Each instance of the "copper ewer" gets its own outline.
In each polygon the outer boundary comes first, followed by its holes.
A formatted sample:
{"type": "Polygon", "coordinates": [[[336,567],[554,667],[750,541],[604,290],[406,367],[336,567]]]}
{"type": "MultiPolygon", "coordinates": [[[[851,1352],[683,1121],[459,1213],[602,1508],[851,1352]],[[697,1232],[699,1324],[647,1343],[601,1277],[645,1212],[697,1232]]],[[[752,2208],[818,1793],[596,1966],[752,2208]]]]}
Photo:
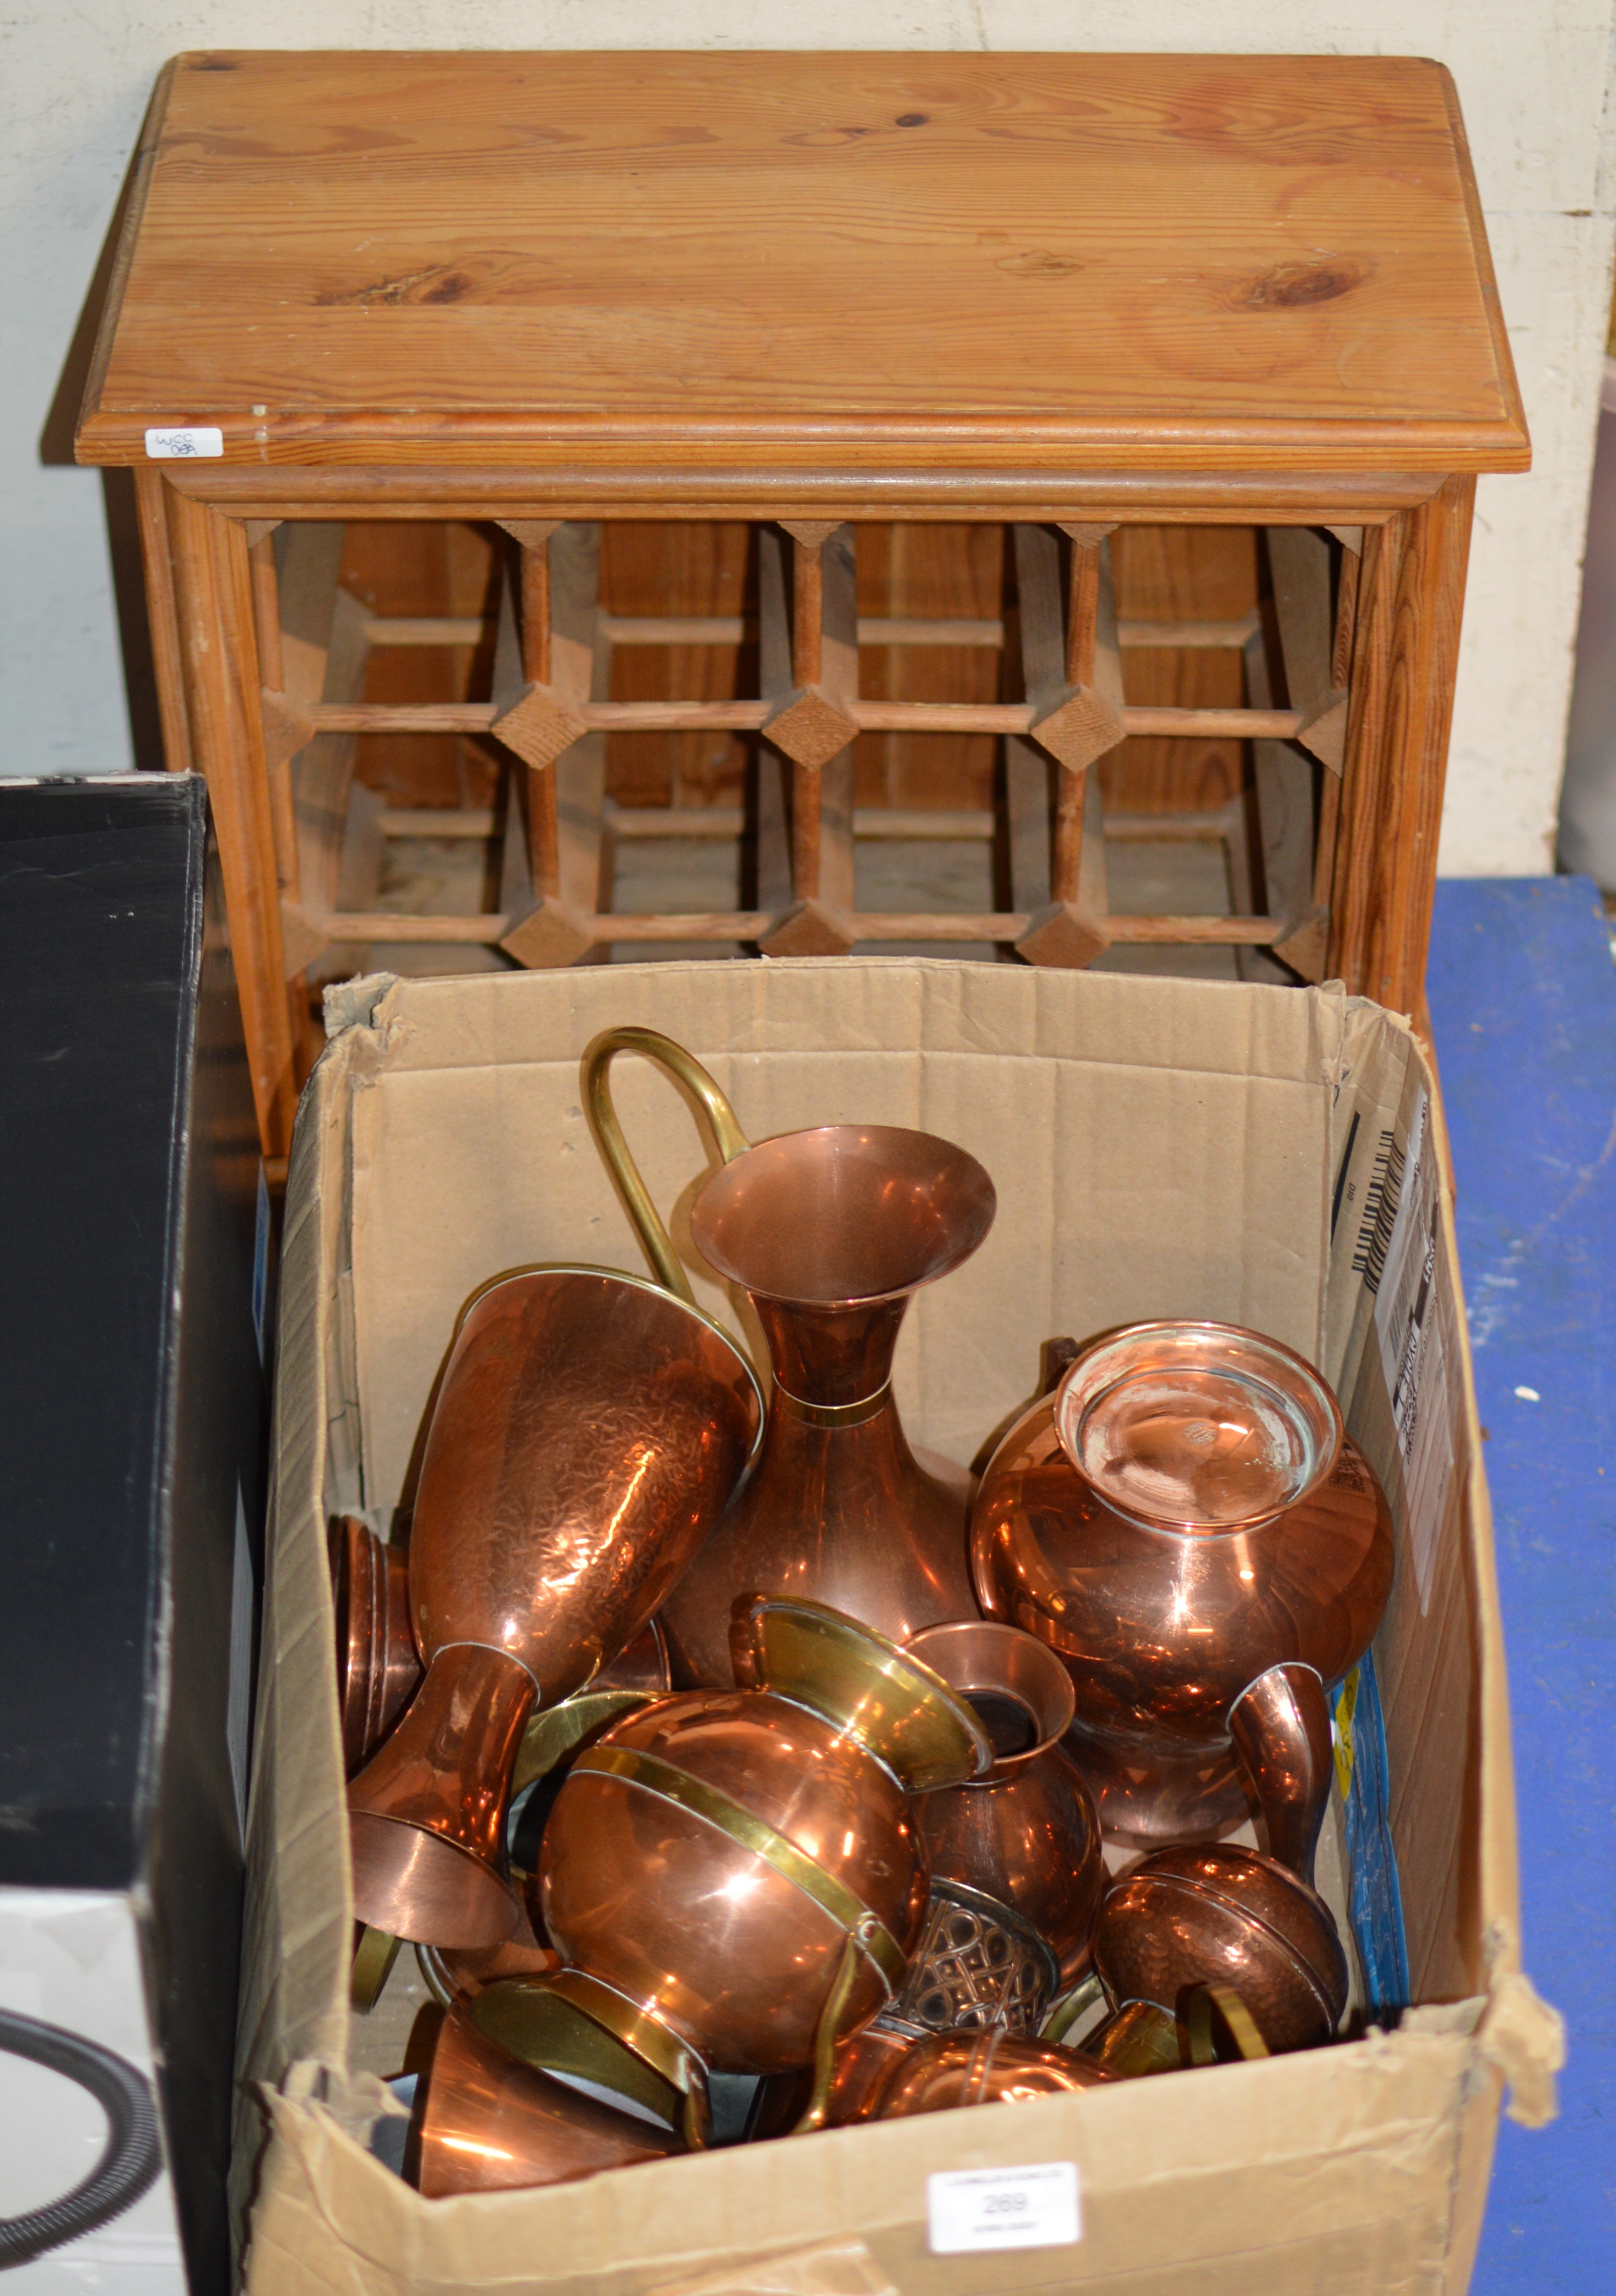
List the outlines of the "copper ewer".
{"type": "Polygon", "coordinates": [[[723,1165],[702,1183],[690,1207],[691,1234],[710,1267],[750,1294],[767,1341],[775,1384],[762,1450],[712,1538],[681,1581],[664,1613],[680,1680],[692,1685],[727,1685],[729,1606],[738,1592],[752,1588],[826,1603],[898,1643],[927,1626],[975,1613],[964,1553],[970,1481],[962,1471],[922,1469],[906,1440],[890,1385],[893,1354],[910,1294],[962,1265],[988,1234],[997,1205],[989,1176],[967,1152],[927,1133],[882,1126],[832,1125],[749,1144],[719,1086],[684,1048],[648,1029],[618,1028],[595,1037],[583,1057],[583,1095],[591,1128],[653,1271],[669,1289],[689,1298],[688,1280],[624,1142],[610,1096],[609,1066],[618,1052],[633,1052],[664,1068],[703,1109],[723,1165]]]}
{"type": "Polygon", "coordinates": [[[617,1724],[569,1771],[546,1830],[540,1874],[545,1926],[570,1964],[554,1979],[489,1988],[473,2005],[477,2023],[504,2046],[537,2062],[553,2062],[559,2005],[589,2019],[693,2104],[685,2126],[700,2132],[708,2070],[771,2074],[814,2063],[819,2070],[807,2118],[819,2125],[838,2038],[866,2021],[898,1988],[925,1910],[927,1877],[907,1796],[989,1769],[993,1749],[972,1712],[923,1664],[821,1605],[757,1597],[736,1608],[736,1690],[675,1694],[617,1724]]]}
{"type": "Polygon", "coordinates": [[[1322,1898],[1291,1871],[1258,1852],[1226,1842],[1171,1848],[1153,1853],[1111,1887],[1093,1938],[1095,1966],[1115,2014],[1080,2045],[1101,2062],[1117,2064],[1125,2035],[1118,2028],[1131,2006],[1144,2005],[1169,2021],[1177,2015],[1186,1990],[1209,1982],[1229,1988],[1244,2006],[1267,2051],[1276,2054],[1320,2045],[1334,2037],[1348,1999],[1348,1966],[1333,1917],[1322,1898]]]}
{"type": "Polygon", "coordinates": [[[517,2062],[482,2037],[461,2009],[451,2009],[443,2021],[429,2070],[420,2083],[406,2146],[406,2174],[425,2197],[537,2186],[578,2179],[602,2170],[666,2157],[682,2149],[677,2136],[644,2117],[614,2108],[540,2071],[517,2062]]]}
{"type": "Polygon", "coordinates": [[[902,1995],[884,2018],[924,2031],[998,2025],[1029,2037],[1038,2032],[1052,2000],[1076,1982],[1087,1963],[1090,1935],[1105,1882],[1100,1830],[1092,1798],[1077,1767],[1058,1742],[1072,1719],[1074,1695],[1070,1676],[1049,1648],[1018,1629],[993,1622],[965,1621],[926,1629],[906,1645],[970,1703],[995,1744],[996,1760],[987,1777],[927,1793],[915,1801],[916,1824],[931,1874],[928,1923],[902,1995]]]}
{"type": "Polygon", "coordinates": [[[972,1520],[972,1566],[982,1610],[1033,1633],[1062,1657],[1078,1699],[1071,1742],[1108,1833],[1148,1843],[1211,1837],[1247,1816],[1243,1774],[1251,1781],[1274,1850],[1307,1877],[1328,1792],[1330,1722],[1325,1692],[1363,1655],[1382,1618],[1392,1578],[1392,1532],[1385,1498],[1321,1376],[1293,1351],[1250,1331],[1212,1323],[1166,1322],[1134,1326],[1096,1341],[1002,1440],[984,1475],[972,1520]]]}
{"type": "Polygon", "coordinates": [[[756,1380],[738,1349],[710,1318],[652,1284],[604,1269],[541,1268],[497,1281],[479,1294],[460,1325],[438,1393],[424,1450],[409,1546],[409,1580],[415,1637],[428,1671],[406,1714],[349,1789],[356,1913],[377,1929],[442,1948],[490,1948],[511,1936],[518,1915],[507,1877],[504,1824],[512,1771],[530,1710],[561,1703],[607,1665],[646,1625],[725,1506],[753,1447],[761,1411],[756,1380]]]}

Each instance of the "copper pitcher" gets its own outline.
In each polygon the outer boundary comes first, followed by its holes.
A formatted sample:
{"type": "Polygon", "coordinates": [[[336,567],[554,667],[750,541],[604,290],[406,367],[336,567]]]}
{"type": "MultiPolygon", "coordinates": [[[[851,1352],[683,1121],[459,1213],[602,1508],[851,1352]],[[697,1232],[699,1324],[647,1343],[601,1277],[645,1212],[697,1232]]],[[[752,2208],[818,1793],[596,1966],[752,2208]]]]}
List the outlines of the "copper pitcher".
{"type": "Polygon", "coordinates": [[[927,1628],[906,1645],[970,1703],[995,1745],[996,1760],[987,1777],[931,1792],[915,1801],[916,1822],[931,1874],[927,1926],[902,1994],[883,2020],[931,2031],[997,2025],[1021,2035],[1036,2035],[1053,2000],[1076,1982],[1087,1963],[1090,1936],[1105,1882],[1100,1829],[1092,1797],[1076,1765],[1058,1743],[1072,1719],[1075,1692],[1063,1665],[1046,1645],[1014,1628],[979,1620],[927,1628]]]}
{"type": "Polygon", "coordinates": [[[1186,1991],[1209,1981],[1230,1988],[1243,2005],[1267,2052],[1280,2054],[1318,2045],[1334,2037],[1348,1999],[1348,1964],[1333,1917],[1322,1898],[1290,1870],[1259,1852],[1226,1842],[1171,1848],[1153,1853],[1112,1885],[1104,1900],[1094,1937],[1094,1963],[1114,2016],[1080,2045],[1101,2062],[1118,2062],[1124,2036],[1118,2027],[1132,2005],[1145,2005],[1167,2021],[1177,2015],[1186,1991]]]}
{"type": "Polygon", "coordinates": [[[964,1552],[970,1480],[962,1470],[922,1468],[908,1447],[890,1386],[893,1354],[910,1294],[958,1267],[987,1236],[997,1204],[988,1174],[965,1152],[926,1133],[881,1126],[831,1125],[749,1144],[719,1086],[684,1048],[648,1029],[618,1028],[595,1037],[583,1057],[583,1095],[593,1132],[654,1273],[669,1290],[689,1298],[688,1280],[624,1142],[610,1096],[609,1067],[618,1052],[633,1052],[664,1068],[703,1109],[722,1164],[699,1188],[690,1211],[691,1234],[710,1267],[750,1294],[767,1339],[775,1384],[762,1450],[717,1529],[671,1597],[664,1613],[680,1681],[693,1685],[727,1686],[729,1605],[742,1588],[823,1601],[900,1644],[925,1626],[975,1614],[964,1552]]]}
{"type": "Polygon", "coordinates": [[[444,2017],[428,2072],[419,2084],[406,2146],[406,2175],[427,2198],[467,2193],[534,2187],[580,2178],[605,2169],[666,2157],[682,2149],[677,2136],[644,2117],[619,2111],[545,2073],[516,2062],[485,2038],[457,2007],[444,2017]]]}
{"type": "Polygon", "coordinates": [[[409,1581],[415,1638],[428,1671],[407,1712],[349,1789],[356,1913],[376,1929],[441,1948],[489,1948],[511,1937],[518,1915],[508,1881],[504,1825],[513,1767],[531,1710],[557,1705],[595,1677],[646,1625],[723,1509],[752,1450],[762,1412],[756,1380],[740,1350],[711,1319],[652,1284],[607,1269],[554,1267],[514,1275],[486,1287],[463,1316],[441,1381],[424,1449],[409,1545],[409,1581]]]}
{"type": "Polygon", "coordinates": [[[1255,1332],[1215,1323],[1160,1322],[1114,1332],[1092,1344],[1004,1439],[987,1468],[972,1515],[972,1565],[981,1609],[1038,1636],[1063,1658],[1077,1692],[1071,1747],[1095,1795],[1105,1832],[1144,1842],[1211,1837],[1243,1821],[1249,1777],[1275,1852],[1307,1877],[1328,1795],[1330,1726],[1326,1692],[1366,1651],[1382,1614],[1392,1578],[1392,1529],[1384,1496],[1320,1374],[1292,1350],[1255,1332]]]}
{"type": "Polygon", "coordinates": [[[820,1604],[753,1597],[736,1606],[736,1689],[676,1694],[620,1721],[572,1764],[545,1831],[540,1877],[545,1927],[570,1965],[553,1979],[488,1988],[473,2005],[477,2023],[503,2045],[537,2062],[551,2062],[562,2005],[590,2021],[690,2105],[685,2125],[701,2128],[708,2070],[769,2074],[815,2063],[820,2076],[807,2117],[818,2126],[838,2038],[868,2021],[899,1988],[926,1906],[926,1871],[907,1797],[990,1768],[993,1748],[974,1715],[928,1667],[820,1604]]]}

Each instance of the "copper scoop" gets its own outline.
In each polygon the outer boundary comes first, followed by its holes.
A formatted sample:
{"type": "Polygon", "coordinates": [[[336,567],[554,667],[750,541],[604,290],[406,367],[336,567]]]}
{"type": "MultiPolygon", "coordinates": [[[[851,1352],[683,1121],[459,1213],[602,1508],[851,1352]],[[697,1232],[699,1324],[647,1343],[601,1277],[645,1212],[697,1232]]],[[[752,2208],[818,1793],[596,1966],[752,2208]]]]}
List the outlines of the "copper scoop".
{"type": "Polygon", "coordinates": [[[929,1668],[822,1605],[754,1597],[738,1607],[736,1674],[751,1687],[674,1695],[618,1724],[572,1765],[545,1831],[540,1874],[545,1925],[570,1965],[554,1979],[490,1988],[473,2005],[478,2024],[505,2046],[541,2063],[554,2045],[559,2003],[589,2020],[693,2106],[687,2123],[700,2130],[707,2070],[769,2074],[814,2063],[819,2071],[808,2117],[820,2124],[838,2037],[865,2022],[899,1988],[926,1904],[926,1875],[906,1796],[990,1767],[993,1750],[974,1715],[929,1668]]]}
{"type": "Polygon", "coordinates": [[[723,1166],[702,1183],[690,1208],[691,1235],[710,1267],[750,1293],[768,1345],[774,1383],[763,1450],[718,1527],[680,1583],[665,1612],[679,1679],[693,1685],[727,1686],[729,1609],[738,1592],[755,1588],[826,1603],[898,1643],[931,1624],[975,1614],[964,1552],[970,1481],[962,1470],[923,1470],[908,1447],[890,1391],[893,1353],[910,1294],[956,1269],[985,1239],[996,1212],[995,1189],[985,1169],[964,1150],[926,1133],[880,1125],[829,1125],[749,1144],[723,1091],[689,1052],[645,1028],[618,1028],[597,1037],[586,1051],[582,1074],[585,1104],[595,1139],[654,1273],[669,1290],[689,1298],[688,1280],[625,1143],[610,1094],[609,1068],[616,1054],[628,1051],[663,1067],[702,1111],[723,1166]]]}
{"type": "Polygon", "coordinates": [[[607,2169],[665,2157],[682,2149],[677,2135],[646,2119],[620,2111],[511,2058],[486,2039],[459,2008],[445,2015],[429,2071],[420,2084],[406,2149],[406,2174],[425,2197],[537,2186],[574,2180],[607,2169]]]}
{"type": "Polygon", "coordinates": [[[1111,1887],[1094,1936],[1094,1964],[1116,2015],[1082,2042],[1084,2051],[1113,2062],[1122,2040],[1116,2029],[1132,2005],[1148,2005],[1167,2020],[1175,2017],[1185,1989],[1209,1981],[1229,1988],[1244,2005],[1268,2052],[1278,2054],[1312,2046],[1333,2038],[1348,1998],[1348,1964],[1333,1915],[1315,1891],[1274,1859],[1230,1843],[1168,1849],[1150,1856],[1111,1887]]]}
{"type": "Polygon", "coordinates": [[[531,1710],[556,1705],[587,1683],[643,1629],[707,1535],[745,1465],[760,1421],[760,1398],[750,1366],[718,1325],[653,1284],[607,1270],[554,1267],[505,1278],[484,1290],[463,1317],[443,1375],[425,1446],[409,1547],[410,1589],[417,1643],[429,1670],[407,1713],[349,1789],[356,1913],[376,1929],[439,1947],[493,1947],[511,1935],[518,1916],[507,1878],[504,1829],[513,1766],[531,1710]]]}

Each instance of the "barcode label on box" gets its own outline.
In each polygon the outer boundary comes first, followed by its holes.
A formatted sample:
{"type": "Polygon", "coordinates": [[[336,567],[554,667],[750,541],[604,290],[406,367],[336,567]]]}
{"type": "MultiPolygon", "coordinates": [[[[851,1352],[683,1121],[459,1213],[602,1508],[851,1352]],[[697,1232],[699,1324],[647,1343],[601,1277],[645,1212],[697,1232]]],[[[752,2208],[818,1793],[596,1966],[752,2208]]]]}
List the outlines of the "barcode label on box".
{"type": "Polygon", "coordinates": [[[221,458],[223,452],[222,429],[210,426],[147,427],[144,436],[147,459],[221,458]]]}
{"type": "Polygon", "coordinates": [[[989,2170],[933,2173],[928,2178],[929,2245],[932,2254],[941,2255],[1075,2244],[1081,2237],[1079,2176],[1074,2162],[1059,2162],[989,2170]]]}

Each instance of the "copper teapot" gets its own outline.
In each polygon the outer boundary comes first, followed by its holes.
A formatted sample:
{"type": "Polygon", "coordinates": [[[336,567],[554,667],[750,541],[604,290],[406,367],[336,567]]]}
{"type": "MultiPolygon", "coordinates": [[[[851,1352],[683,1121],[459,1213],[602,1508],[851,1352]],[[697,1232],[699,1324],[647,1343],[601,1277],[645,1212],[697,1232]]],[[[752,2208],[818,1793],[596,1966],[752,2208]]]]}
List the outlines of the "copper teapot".
{"type": "Polygon", "coordinates": [[[1004,1437],[984,1474],[972,1519],[972,1569],[982,1611],[1036,1635],[1064,1660],[1077,1694],[1070,1744],[1095,1795],[1105,1832],[1145,1843],[1213,1837],[1244,1820],[1249,1777],[1276,1853],[1307,1877],[1329,1792],[1330,1720],[1326,1693],[1366,1649],[1383,1612],[1393,1574],[1392,1529],[1384,1496],[1320,1374],[1292,1350],[1251,1331],[1208,1322],[1157,1322],[1112,1332],[1095,1342],[1004,1437]]]}
{"type": "Polygon", "coordinates": [[[601,1268],[553,1267],[512,1275],[485,1288],[463,1316],[442,1377],[426,1439],[409,1544],[408,1575],[414,1636],[427,1672],[406,1713],[348,1789],[356,1914],[378,1931],[445,1948],[489,1948],[509,1939],[518,1922],[504,1837],[512,1774],[530,1711],[560,1703],[587,1683],[644,1628],[721,1513],[753,1448],[762,1413],[755,1376],[733,1341],[708,1316],[652,1283],[601,1268]]]}
{"type": "MultiPolygon", "coordinates": [[[[736,1605],[734,1690],[676,1694],[619,1722],[572,1764],[545,1831],[540,1872],[544,1926],[570,1964],[553,1978],[488,1988],[472,2005],[479,2026],[513,2053],[546,2064],[569,2014],[591,2020],[610,2042],[678,2097],[681,2122],[700,2138],[709,2070],[768,2074],[815,2064],[819,2073],[806,2120],[818,2126],[839,2038],[868,2021],[898,1990],[925,1912],[928,1877],[907,1797],[990,1769],[993,1747],[972,1710],[923,1663],[822,1605],[755,1596],[736,1605]]],[[[622,2088],[620,2076],[595,2071],[601,2086],[622,2088]]]]}
{"type": "Polygon", "coordinates": [[[610,1095],[609,1070],[615,1054],[628,1051],[662,1066],[703,1111],[722,1164],[699,1187],[690,1209],[691,1234],[710,1267],[750,1294],[768,1346],[774,1383],[763,1447],[716,1531],[680,1582],[664,1611],[679,1679],[687,1685],[728,1685],[730,1603],[745,1588],[824,1602],[899,1644],[927,1626],[974,1614],[965,1555],[970,1479],[941,1460],[923,1469],[908,1447],[890,1390],[892,1357],[910,1294],[956,1269],[983,1242],[996,1213],[995,1188],[982,1166],[963,1150],[926,1133],[882,1126],[831,1125],[749,1144],[717,1082],[682,1046],[647,1029],[622,1027],[596,1037],[583,1057],[583,1097],[593,1133],[654,1273],[670,1292],[688,1300],[689,1282],[624,1141],[610,1095]]]}

